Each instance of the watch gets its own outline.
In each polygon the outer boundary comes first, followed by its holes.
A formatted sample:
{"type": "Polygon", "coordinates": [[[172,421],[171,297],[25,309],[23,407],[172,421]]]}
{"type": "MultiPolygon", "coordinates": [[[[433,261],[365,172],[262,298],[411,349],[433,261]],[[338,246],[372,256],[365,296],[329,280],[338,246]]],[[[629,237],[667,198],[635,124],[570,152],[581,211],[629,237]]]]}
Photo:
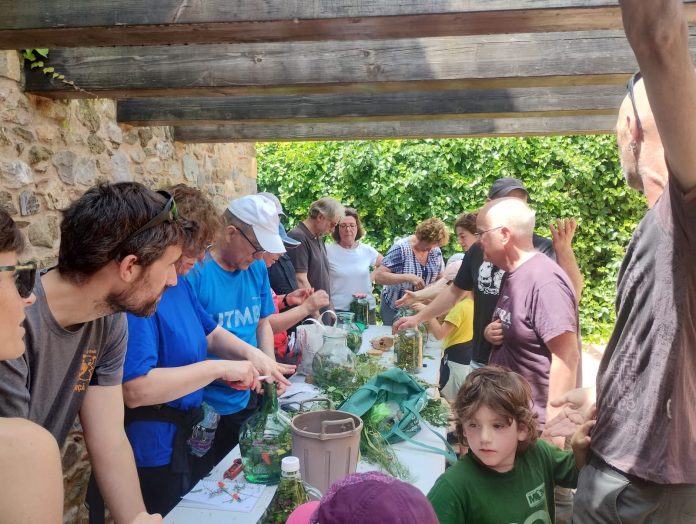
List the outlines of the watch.
{"type": "Polygon", "coordinates": [[[287,300],[287,293],[283,298],[282,303],[285,307],[285,308],[289,308],[290,306],[287,300]]]}

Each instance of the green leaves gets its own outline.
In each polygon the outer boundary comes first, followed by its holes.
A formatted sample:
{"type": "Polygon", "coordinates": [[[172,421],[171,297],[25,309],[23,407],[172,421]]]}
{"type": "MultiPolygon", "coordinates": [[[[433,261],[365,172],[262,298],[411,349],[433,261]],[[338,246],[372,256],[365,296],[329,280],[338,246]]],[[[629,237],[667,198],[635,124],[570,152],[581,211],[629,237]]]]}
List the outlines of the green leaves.
{"type": "MultiPolygon", "coordinates": [[[[548,225],[555,218],[575,217],[580,224],[573,244],[586,285],[581,304],[581,325],[584,338],[593,341],[607,340],[612,326],[616,274],[632,232],[645,211],[645,201],[635,192],[626,188],[618,159],[614,136],[595,136],[375,141],[283,143],[257,144],[259,190],[270,190],[282,200],[292,225],[305,217],[310,203],[321,196],[331,196],[359,210],[366,232],[365,241],[385,254],[395,239],[412,233],[419,222],[432,216],[441,218],[451,225],[461,212],[478,210],[484,203],[490,186],[498,177],[513,176],[523,180],[530,192],[537,215],[537,233],[550,238],[548,225]]],[[[459,250],[453,235],[450,244],[443,249],[446,257],[459,250]]]]}

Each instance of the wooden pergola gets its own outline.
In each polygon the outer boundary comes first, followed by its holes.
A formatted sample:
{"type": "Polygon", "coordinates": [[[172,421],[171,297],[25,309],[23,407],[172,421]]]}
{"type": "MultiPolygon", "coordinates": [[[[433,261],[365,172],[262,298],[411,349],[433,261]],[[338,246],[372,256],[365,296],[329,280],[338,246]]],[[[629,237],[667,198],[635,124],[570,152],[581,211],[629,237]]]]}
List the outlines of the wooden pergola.
{"type": "MultiPolygon", "coordinates": [[[[26,92],[53,98],[96,96],[117,99],[117,121],[134,125],[172,125],[177,140],[195,142],[352,139],[359,138],[500,136],[611,133],[626,82],[637,66],[622,30],[620,12],[616,1],[598,0],[279,0],[51,0],[0,0],[0,49],[50,48],[49,64],[82,89],[78,91],[35,70],[26,72],[26,92]]],[[[686,7],[689,24],[696,24],[696,0],[689,0],[686,7]]],[[[690,46],[696,51],[696,30],[690,30],[690,46]]]]}

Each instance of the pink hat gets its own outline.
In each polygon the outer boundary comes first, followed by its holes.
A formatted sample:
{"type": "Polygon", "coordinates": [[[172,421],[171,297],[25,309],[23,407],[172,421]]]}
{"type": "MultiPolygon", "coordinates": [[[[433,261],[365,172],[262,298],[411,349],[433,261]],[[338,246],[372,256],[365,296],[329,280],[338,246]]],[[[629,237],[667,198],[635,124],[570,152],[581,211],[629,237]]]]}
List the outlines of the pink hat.
{"type": "Polygon", "coordinates": [[[299,506],[291,513],[286,522],[286,524],[307,524],[311,516],[316,509],[319,505],[319,501],[313,501],[305,503],[299,506]]]}

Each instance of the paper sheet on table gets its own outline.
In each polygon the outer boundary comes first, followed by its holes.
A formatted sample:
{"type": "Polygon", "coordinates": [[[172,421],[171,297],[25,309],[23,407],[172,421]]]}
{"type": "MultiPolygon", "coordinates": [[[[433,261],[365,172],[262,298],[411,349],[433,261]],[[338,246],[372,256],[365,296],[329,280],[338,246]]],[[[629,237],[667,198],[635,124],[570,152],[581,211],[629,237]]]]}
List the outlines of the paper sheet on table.
{"type": "Polygon", "coordinates": [[[193,507],[203,507],[213,509],[241,512],[248,512],[252,510],[258,501],[266,486],[264,485],[248,483],[243,477],[233,480],[223,479],[224,489],[219,486],[220,480],[213,477],[204,478],[188,493],[182,499],[182,505],[189,504],[193,507]],[[232,497],[236,494],[238,498],[232,497]]]}
{"type": "Polygon", "coordinates": [[[290,406],[295,409],[299,409],[299,402],[306,400],[315,398],[321,395],[319,390],[314,386],[303,381],[299,382],[292,381],[290,387],[289,385],[283,395],[278,399],[281,407],[290,406]]]}

